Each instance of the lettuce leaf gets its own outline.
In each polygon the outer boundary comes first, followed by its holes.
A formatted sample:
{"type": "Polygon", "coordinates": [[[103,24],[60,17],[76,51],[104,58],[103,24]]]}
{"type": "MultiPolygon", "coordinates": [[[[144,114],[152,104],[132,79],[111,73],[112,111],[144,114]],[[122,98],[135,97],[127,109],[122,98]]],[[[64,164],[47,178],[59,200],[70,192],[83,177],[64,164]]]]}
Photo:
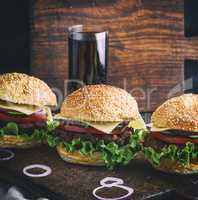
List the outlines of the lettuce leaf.
{"type": "Polygon", "coordinates": [[[47,135],[47,141],[50,147],[55,147],[59,145],[62,145],[65,149],[65,150],[69,152],[73,152],[77,151],[81,153],[83,155],[91,155],[96,152],[102,153],[101,154],[101,159],[103,159],[106,165],[109,169],[113,169],[116,165],[120,164],[125,165],[127,164],[133,159],[137,152],[138,152],[142,149],[142,145],[141,143],[146,133],[144,130],[135,130],[134,133],[131,132],[130,138],[127,144],[118,144],[114,142],[108,142],[108,143],[103,140],[99,140],[95,142],[90,141],[87,139],[80,138],[74,139],[70,141],[65,141],[62,139],[58,137],[56,137],[52,135],[47,135]]]}
{"type": "Polygon", "coordinates": [[[13,135],[18,135],[19,133],[19,129],[17,124],[12,122],[8,123],[7,122],[6,127],[5,125],[2,129],[1,127],[1,135],[5,135],[3,134],[8,135],[6,134],[13,135]]]}
{"type": "Polygon", "coordinates": [[[142,142],[146,133],[144,130],[135,130],[133,133],[131,132],[130,138],[127,144],[120,144],[113,142],[106,142],[103,140],[99,140],[99,139],[95,142],[90,141],[87,139],[80,138],[74,139],[70,141],[65,141],[58,137],[56,137],[49,133],[53,130],[58,126],[60,122],[55,121],[51,122],[47,122],[46,128],[42,129],[35,129],[31,135],[25,133],[25,130],[21,130],[17,124],[13,122],[8,122],[5,127],[0,128],[0,137],[6,135],[14,135],[22,137],[26,140],[35,140],[41,143],[47,141],[50,147],[55,147],[62,144],[66,151],[71,152],[77,151],[84,155],[92,155],[93,153],[98,152],[101,154],[101,159],[103,159],[106,165],[109,169],[113,169],[116,165],[121,164],[125,165],[129,163],[133,159],[137,152],[141,151],[142,147],[142,142]]]}
{"type": "Polygon", "coordinates": [[[35,140],[41,143],[42,142],[46,141],[47,136],[49,133],[50,132],[58,126],[60,124],[57,122],[58,121],[48,122],[46,128],[40,129],[35,129],[32,134],[27,134],[25,133],[25,129],[23,130],[20,129],[17,123],[13,122],[10,122],[5,125],[5,126],[0,128],[0,137],[3,137],[5,135],[13,135],[24,138],[26,140],[35,140]]]}
{"type": "Polygon", "coordinates": [[[173,144],[167,146],[158,151],[151,147],[144,147],[143,150],[145,157],[148,160],[154,165],[158,166],[160,163],[161,159],[166,158],[164,159],[168,159],[179,162],[180,163],[183,165],[187,165],[189,164],[198,157],[198,152],[195,147],[195,144],[189,142],[185,144],[184,147],[179,147],[173,144]]]}
{"type": "Polygon", "coordinates": [[[28,116],[25,114],[20,112],[14,111],[7,111],[8,114],[19,116],[28,116]]]}
{"type": "Polygon", "coordinates": [[[52,120],[54,121],[47,121],[47,130],[50,132],[57,128],[60,124],[60,122],[56,120],[52,120]]]}

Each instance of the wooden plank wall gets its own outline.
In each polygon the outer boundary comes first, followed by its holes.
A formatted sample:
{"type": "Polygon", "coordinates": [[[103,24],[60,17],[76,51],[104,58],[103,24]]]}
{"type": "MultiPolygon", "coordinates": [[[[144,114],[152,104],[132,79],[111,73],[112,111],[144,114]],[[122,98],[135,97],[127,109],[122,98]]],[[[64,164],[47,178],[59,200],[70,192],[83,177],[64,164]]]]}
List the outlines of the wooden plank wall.
{"type": "Polygon", "coordinates": [[[67,79],[68,73],[67,38],[66,30],[68,26],[78,24],[99,25],[110,32],[110,53],[108,75],[108,82],[113,85],[121,87],[126,89],[134,95],[138,101],[141,111],[151,111],[168,97],[182,92],[184,75],[184,59],[198,59],[198,38],[185,38],[184,33],[184,4],[183,0],[97,0],[66,0],[38,0],[31,2],[31,73],[45,80],[52,86],[64,89],[64,79],[67,79]]]}

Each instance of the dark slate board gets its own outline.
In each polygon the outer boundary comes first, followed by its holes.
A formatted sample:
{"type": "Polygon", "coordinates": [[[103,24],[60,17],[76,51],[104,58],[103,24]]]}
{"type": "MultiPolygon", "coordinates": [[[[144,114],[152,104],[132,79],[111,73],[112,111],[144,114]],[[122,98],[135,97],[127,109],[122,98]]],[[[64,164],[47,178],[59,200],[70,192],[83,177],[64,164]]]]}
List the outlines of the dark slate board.
{"type": "Polygon", "coordinates": [[[92,194],[92,190],[99,185],[99,181],[105,177],[110,176],[121,178],[125,181],[125,185],[135,188],[135,192],[133,196],[133,200],[148,199],[165,199],[161,197],[165,194],[169,197],[165,198],[166,199],[172,200],[174,198],[169,196],[176,188],[181,193],[185,193],[186,196],[193,196],[191,195],[186,195],[187,189],[184,191],[185,186],[189,186],[198,179],[198,175],[190,176],[181,176],[162,173],[154,170],[145,161],[139,160],[133,161],[130,165],[116,169],[113,171],[109,171],[102,167],[94,167],[75,165],[66,163],[60,159],[56,153],[56,151],[46,146],[43,146],[32,149],[18,150],[14,150],[15,154],[15,158],[9,161],[0,161],[0,183],[6,180],[12,184],[27,189],[30,185],[33,192],[40,194],[46,194],[54,200],[53,196],[50,196],[50,192],[54,192],[57,199],[74,200],[86,200],[93,199],[92,194]],[[52,168],[52,174],[43,178],[29,178],[23,176],[22,169],[26,166],[32,164],[45,164],[52,168]]]}

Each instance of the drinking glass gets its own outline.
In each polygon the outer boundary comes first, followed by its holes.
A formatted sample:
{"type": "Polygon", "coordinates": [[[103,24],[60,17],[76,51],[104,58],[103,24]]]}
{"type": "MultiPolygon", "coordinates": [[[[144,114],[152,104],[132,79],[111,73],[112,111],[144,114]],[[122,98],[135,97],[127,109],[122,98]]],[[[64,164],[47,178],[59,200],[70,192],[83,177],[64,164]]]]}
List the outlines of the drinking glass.
{"type": "Polygon", "coordinates": [[[106,83],[107,78],[108,56],[108,31],[101,31],[99,27],[93,26],[76,25],[69,27],[68,32],[68,41],[69,73],[68,90],[68,94],[75,90],[84,85],[93,84],[106,83]]]}

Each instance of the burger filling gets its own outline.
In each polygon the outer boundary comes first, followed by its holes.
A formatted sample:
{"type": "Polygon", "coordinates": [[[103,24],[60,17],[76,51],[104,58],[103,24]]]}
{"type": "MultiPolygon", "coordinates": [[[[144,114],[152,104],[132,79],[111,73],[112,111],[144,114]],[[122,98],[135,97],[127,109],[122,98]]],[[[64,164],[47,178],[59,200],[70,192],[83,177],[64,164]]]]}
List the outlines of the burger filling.
{"type": "Polygon", "coordinates": [[[107,142],[115,141],[116,142],[123,144],[127,142],[129,138],[131,133],[131,129],[127,127],[128,122],[126,122],[119,125],[113,130],[111,134],[104,134],[104,132],[90,126],[77,125],[71,124],[73,125],[67,125],[61,124],[59,128],[55,130],[55,136],[59,137],[65,140],[66,141],[70,141],[77,138],[82,138],[95,142],[101,139],[102,139],[107,142]],[[67,134],[64,133],[67,132],[67,134]]]}
{"type": "Polygon", "coordinates": [[[197,161],[198,155],[198,133],[196,132],[192,132],[177,130],[165,130],[167,131],[157,132],[152,132],[145,138],[144,147],[144,153],[146,158],[151,161],[154,165],[158,165],[160,164],[160,160],[164,158],[166,159],[170,159],[178,162],[184,165],[188,165],[189,164],[197,161]]]}
{"type": "MultiPolygon", "coordinates": [[[[44,108],[43,110],[42,108],[35,110],[24,105],[23,106],[19,105],[17,108],[17,104],[16,104],[11,103],[6,106],[8,107],[3,106],[3,109],[0,104],[0,137],[2,137],[8,135],[16,136],[22,138],[24,138],[24,140],[36,140],[40,142],[42,142],[45,137],[46,133],[47,129],[48,131],[47,123],[48,121],[49,127],[49,129],[52,123],[52,121],[50,124],[49,115],[50,115],[48,109],[44,108]]],[[[2,102],[1,100],[0,103],[2,102]]]]}
{"type": "Polygon", "coordinates": [[[143,139],[145,132],[143,129],[128,128],[129,121],[125,121],[117,124],[110,133],[109,130],[110,125],[107,123],[107,132],[104,132],[105,128],[105,124],[101,124],[102,129],[103,130],[99,129],[100,125],[96,125],[92,126],[92,123],[81,122],[74,120],[61,120],[60,126],[55,130],[53,135],[48,135],[48,142],[51,147],[59,146],[60,145],[68,152],[73,152],[77,151],[84,155],[91,155],[96,152],[101,152],[101,157],[105,162],[107,166],[111,169],[117,164],[128,164],[134,157],[137,152],[141,150],[141,143],[143,139]]]}

